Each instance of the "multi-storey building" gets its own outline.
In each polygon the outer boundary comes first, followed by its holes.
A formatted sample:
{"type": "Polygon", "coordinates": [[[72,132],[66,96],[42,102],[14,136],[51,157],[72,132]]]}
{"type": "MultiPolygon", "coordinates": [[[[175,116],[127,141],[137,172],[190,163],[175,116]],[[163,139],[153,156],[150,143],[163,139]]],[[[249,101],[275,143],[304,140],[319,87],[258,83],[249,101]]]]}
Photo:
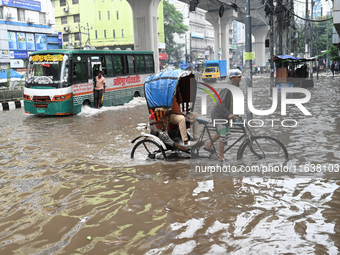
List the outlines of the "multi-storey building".
{"type": "Polygon", "coordinates": [[[184,60],[189,62],[191,61],[195,63],[202,63],[206,60],[213,59],[214,53],[214,30],[212,26],[209,22],[205,20],[205,13],[207,12],[201,9],[197,8],[195,12],[189,12],[189,6],[182,2],[174,0],[170,1],[178,11],[182,13],[184,18],[183,23],[188,26],[189,30],[184,34],[180,36],[177,35],[175,38],[176,42],[179,43],[184,44],[183,51],[184,60]]]}
{"type": "MultiPolygon", "coordinates": [[[[214,29],[212,25],[205,19],[206,11],[202,9],[198,8],[193,12],[189,12],[189,5],[185,3],[175,0],[169,1],[175,6],[177,10],[183,14],[184,18],[184,24],[189,27],[189,31],[185,34],[181,36],[176,36],[176,41],[179,43],[185,44],[185,47],[183,47],[183,55],[187,55],[186,59],[195,63],[202,63],[206,60],[214,60],[214,52],[219,52],[219,49],[214,49],[214,29]]],[[[230,26],[230,33],[229,40],[231,57],[233,56],[233,52],[237,49],[233,41],[233,26],[230,26]]]]}
{"type": "Polygon", "coordinates": [[[0,4],[0,67],[4,70],[9,64],[11,68],[24,68],[24,61],[28,56],[29,51],[30,52],[39,50],[60,48],[54,25],[55,23],[53,2],[49,0],[42,0],[38,1],[30,0],[18,0],[14,1],[6,0],[1,0],[0,4]]]}
{"type": "MultiPolygon", "coordinates": [[[[126,0],[54,0],[55,6],[56,27],[58,32],[62,34],[63,42],[64,47],[71,46],[75,48],[83,47],[87,44],[98,49],[102,49],[107,46],[110,50],[118,47],[122,49],[130,48],[134,49],[133,13],[129,4],[126,0]]],[[[161,47],[164,43],[163,6],[161,1],[158,8],[158,24],[159,40],[161,47]]]]}

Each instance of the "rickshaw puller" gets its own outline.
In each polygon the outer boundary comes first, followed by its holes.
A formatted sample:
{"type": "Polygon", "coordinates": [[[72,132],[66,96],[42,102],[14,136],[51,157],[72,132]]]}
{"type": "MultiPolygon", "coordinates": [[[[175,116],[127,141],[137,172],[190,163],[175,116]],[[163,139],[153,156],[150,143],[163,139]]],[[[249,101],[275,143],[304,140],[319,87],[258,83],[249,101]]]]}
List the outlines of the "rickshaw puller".
{"type": "MultiPolygon", "coordinates": [[[[211,116],[212,120],[217,119],[234,119],[235,117],[233,114],[233,99],[232,94],[228,88],[223,88],[219,94],[223,105],[217,105],[213,108],[211,112],[211,116]]],[[[219,139],[219,161],[223,162],[225,161],[224,152],[224,148],[231,136],[228,125],[222,125],[218,124],[216,127],[217,134],[212,138],[212,142],[207,143],[203,149],[209,152],[215,152],[212,148],[212,144],[219,139]]],[[[231,69],[229,75],[230,83],[238,87],[240,83],[242,74],[240,70],[236,69],[231,69]]]]}

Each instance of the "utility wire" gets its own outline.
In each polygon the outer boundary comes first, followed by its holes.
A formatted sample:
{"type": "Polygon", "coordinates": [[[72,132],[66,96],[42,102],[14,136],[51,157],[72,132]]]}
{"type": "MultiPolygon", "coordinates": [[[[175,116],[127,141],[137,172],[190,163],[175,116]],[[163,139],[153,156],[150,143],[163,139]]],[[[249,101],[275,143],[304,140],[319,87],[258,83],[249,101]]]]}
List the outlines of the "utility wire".
{"type": "Polygon", "coordinates": [[[303,18],[295,14],[295,13],[288,9],[284,6],[283,7],[292,14],[300,19],[311,22],[324,22],[329,20],[333,20],[333,17],[321,20],[315,20],[303,18]]]}

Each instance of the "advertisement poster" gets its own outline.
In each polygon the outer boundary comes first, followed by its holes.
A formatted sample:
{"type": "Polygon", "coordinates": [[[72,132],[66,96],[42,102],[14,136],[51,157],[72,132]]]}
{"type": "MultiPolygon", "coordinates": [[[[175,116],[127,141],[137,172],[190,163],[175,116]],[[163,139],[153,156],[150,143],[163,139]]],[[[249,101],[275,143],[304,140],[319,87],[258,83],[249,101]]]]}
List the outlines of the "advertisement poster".
{"type": "Polygon", "coordinates": [[[8,32],[8,37],[9,49],[12,50],[16,50],[17,48],[17,44],[16,33],[14,32],[8,32]]]}
{"type": "Polygon", "coordinates": [[[26,34],[27,50],[35,50],[35,43],[34,34],[28,33],[26,34]]]}
{"type": "Polygon", "coordinates": [[[46,35],[44,34],[37,34],[35,35],[36,45],[36,50],[46,50],[47,48],[47,44],[46,35]]]}
{"type": "Polygon", "coordinates": [[[2,50],[1,52],[1,56],[4,58],[9,57],[9,51],[7,50],[2,50]]]}
{"type": "Polygon", "coordinates": [[[18,32],[17,34],[18,50],[24,50],[28,49],[26,47],[26,38],[25,33],[20,33],[18,32]]]}

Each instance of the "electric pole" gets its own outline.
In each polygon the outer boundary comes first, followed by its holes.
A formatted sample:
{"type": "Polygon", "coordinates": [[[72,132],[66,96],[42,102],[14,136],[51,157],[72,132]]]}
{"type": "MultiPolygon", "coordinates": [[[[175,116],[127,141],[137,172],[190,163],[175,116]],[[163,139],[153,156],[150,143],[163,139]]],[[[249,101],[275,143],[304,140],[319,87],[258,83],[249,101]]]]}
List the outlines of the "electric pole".
{"type": "MultiPolygon", "coordinates": [[[[250,0],[246,0],[246,9],[245,26],[245,30],[246,48],[246,52],[251,55],[252,50],[251,31],[251,25],[250,6],[250,0]]],[[[248,98],[248,88],[252,88],[252,74],[251,70],[252,66],[252,58],[251,60],[249,56],[248,57],[246,61],[246,80],[247,88],[246,92],[247,96],[246,98],[248,98]]],[[[253,117],[251,112],[249,111],[248,100],[246,101],[247,109],[247,121],[251,120],[253,117]]]]}
{"type": "MultiPolygon", "coordinates": [[[[313,57],[314,54],[313,49],[313,22],[311,22],[311,29],[310,46],[310,57],[313,57]]],[[[313,20],[313,14],[314,6],[314,2],[315,1],[311,0],[311,20],[313,20]]],[[[310,77],[312,80],[313,76],[313,62],[311,62],[310,77]]]]}
{"type": "Polygon", "coordinates": [[[79,22],[78,24],[79,34],[80,48],[80,50],[82,46],[81,41],[82,37],[81,32],[81,27],[79,22]]]}
{"type": "Polygon", "coordinates": [[[189,54],[190,58],[190,65],[191,67],[192,59],[192,33],[190,33],[190,39],[189,37],[190,43],[190,56],[189,54]]]}
{"type": "Polygon", "coordinates": [[[277,5],[279,14],[277,16],[278,33],[279,39],[278,51],[278,55],[282,55],[283,53],[283,41],[282,43],[283,37],[283,15],[282,0],[277,0],[277,5]]]}
{"type": "MultiPolygon", "coordinates": [[[[91,46],[90,37],[90,32],[89,31],[93,29],[93,27],[89,27],[89,25],[87,22],[87,29],[88,33],[87,31],[89,45],[91,46]]],[[[86,29],[85,27],[84,29],[86,29]]]]}
{"type": "Polygon", "coordinates": [[[329,56],[329,52],[328,54],[329,46],[329,22],[327,19],[327,48],[326,63],[326,72],[328,76],[328,72],[329,58],[328,60],[329,56]]]}
{"type": "Polygon", "coordinates": [[[273,0],[269,0],[270,12],[270,40],[269,44],[270,48],[270,86],[271,88],[274,87],[274,59],[273,61],[274,53],[274,15],[273,11],[274,9],[273,0]]]}
{"type": "Polygon", "coordinates": [[[188,58],[187,43],[187,34],[185,34],[185,55],[186,65],[188,62],[188,58]]]}
{"type": "MultiPolygon", "coordinates": [[[[305,58],[308,58],[309,56],[309,26],[308,17],[309,19],[308,6],[308,0],[306,0],[306,7],[305,11],[306,15],[305,28],[305,58]]],[[[311,70],[311,65],[309,62],[309,67],[311,70]]]]}

